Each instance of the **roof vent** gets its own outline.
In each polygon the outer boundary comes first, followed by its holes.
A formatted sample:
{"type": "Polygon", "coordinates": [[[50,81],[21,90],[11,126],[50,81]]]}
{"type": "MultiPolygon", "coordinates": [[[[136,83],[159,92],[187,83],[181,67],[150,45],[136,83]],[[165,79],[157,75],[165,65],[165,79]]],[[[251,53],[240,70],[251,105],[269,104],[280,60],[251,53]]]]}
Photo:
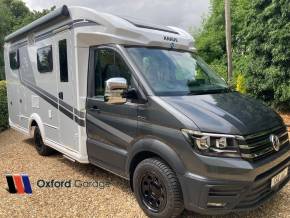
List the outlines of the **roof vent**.
{"type": "Polygon", "coordinates": [[[140,20],[129,18],[131,19],[120,17],[123,19],[127,21],[137,27],[141,28],[154,30],[161,31],[174,34],[179,34],[179,33],[170,28],[166,27],[167,26],[162,26],[149,23],[144,22],[142,21],[138,21],[140,20]]]}

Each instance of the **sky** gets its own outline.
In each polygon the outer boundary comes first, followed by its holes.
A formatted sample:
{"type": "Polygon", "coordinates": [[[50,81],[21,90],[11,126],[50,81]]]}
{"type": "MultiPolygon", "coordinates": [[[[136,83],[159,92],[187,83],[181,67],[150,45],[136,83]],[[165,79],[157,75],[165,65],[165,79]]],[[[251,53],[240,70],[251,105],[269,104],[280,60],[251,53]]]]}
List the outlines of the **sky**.
{"type": "Polygon", "coordinates": [[[197,30],[200,26],[203,19],[209,12],[209,0],[41,0],[23,0],[29,8],[33,10],[40,10],[51,7],[54,5],[58,7],[64,4],[68,5],[89,7],[102,12],[106,12],[122,16],[131,17],[139,19],[157,24],[175,26],[182,28],[188,31],[192,28],[197,30]]]}

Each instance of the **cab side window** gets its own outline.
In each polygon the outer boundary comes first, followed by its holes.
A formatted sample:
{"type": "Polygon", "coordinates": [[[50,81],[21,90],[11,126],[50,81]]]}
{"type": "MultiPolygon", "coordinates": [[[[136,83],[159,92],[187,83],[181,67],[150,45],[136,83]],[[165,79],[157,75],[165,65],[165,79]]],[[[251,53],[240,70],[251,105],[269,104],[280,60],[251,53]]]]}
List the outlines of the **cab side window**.
{"type": "Polygon", "coordinates": [[[95,68],[95,96],[104,96],[105,88],[105,83],[108,79],[116,77],[122,77],[126,79],[129,88],[131,85],[131,74],[130,70],[120,55],[115,51],[111,49],[107,49],[106,48],[102,49],[96,50],[94,55],[95,61],[94,60],[95,65],[94,70],[95,68]]]}

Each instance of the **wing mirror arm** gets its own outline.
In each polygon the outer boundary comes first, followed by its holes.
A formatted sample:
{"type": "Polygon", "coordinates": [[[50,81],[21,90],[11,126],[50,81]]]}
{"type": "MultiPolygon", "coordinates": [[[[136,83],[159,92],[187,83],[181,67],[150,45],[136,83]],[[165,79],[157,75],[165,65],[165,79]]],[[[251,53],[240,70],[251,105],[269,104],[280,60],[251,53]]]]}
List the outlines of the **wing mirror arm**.
{"type": "Polygon", "coordinates": [[[123,98],[136,100],[137,98],[138,100],[138,94],[135,88],[130,88],[126,90],[125,90],[122,95],[123,97],[123,98]]]}
{"type": "Polygon", "coordinates": [[[145,103],[147,101],[146,100],[141,98],[138,94],[137,90],[134,88],[128,88],[127,81],[125,78],[119,77],[115,77],[109,79],[105,81],[105,90],[104,101],[109,104],[125,104],[127,101],[127,99],[133,100],[134,102],[136,101],[145,103]]]}

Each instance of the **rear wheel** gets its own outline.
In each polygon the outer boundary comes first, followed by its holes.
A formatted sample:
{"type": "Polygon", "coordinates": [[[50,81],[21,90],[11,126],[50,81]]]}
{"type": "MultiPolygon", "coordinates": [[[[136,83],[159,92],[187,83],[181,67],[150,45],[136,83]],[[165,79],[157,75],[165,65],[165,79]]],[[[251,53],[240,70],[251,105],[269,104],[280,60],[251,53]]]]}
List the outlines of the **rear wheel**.
{"type": "Polygon", "coordinates": [[[51,148],[47,146],[43,143],[43,141],[40,130],[38,126],[36,126],[34,132],[34,137],[35,147],[38,153],[42,156],[48,156],[54,153],[54,150],[51,148]]]}
{"type": "Polygon", "coordinates": [[[180,185],[176,176],[172,169],[165,163],[162,160],[154,158],[150,158],[143,161],[137,166],[133,176],[133,182],[134,192],[136,196],[138,202],[141,207],[146,214],[150,217],[156,217],[160,218],[175,217],[181,214],[184,209],[182,194],[181,190],[180,185]]]}

